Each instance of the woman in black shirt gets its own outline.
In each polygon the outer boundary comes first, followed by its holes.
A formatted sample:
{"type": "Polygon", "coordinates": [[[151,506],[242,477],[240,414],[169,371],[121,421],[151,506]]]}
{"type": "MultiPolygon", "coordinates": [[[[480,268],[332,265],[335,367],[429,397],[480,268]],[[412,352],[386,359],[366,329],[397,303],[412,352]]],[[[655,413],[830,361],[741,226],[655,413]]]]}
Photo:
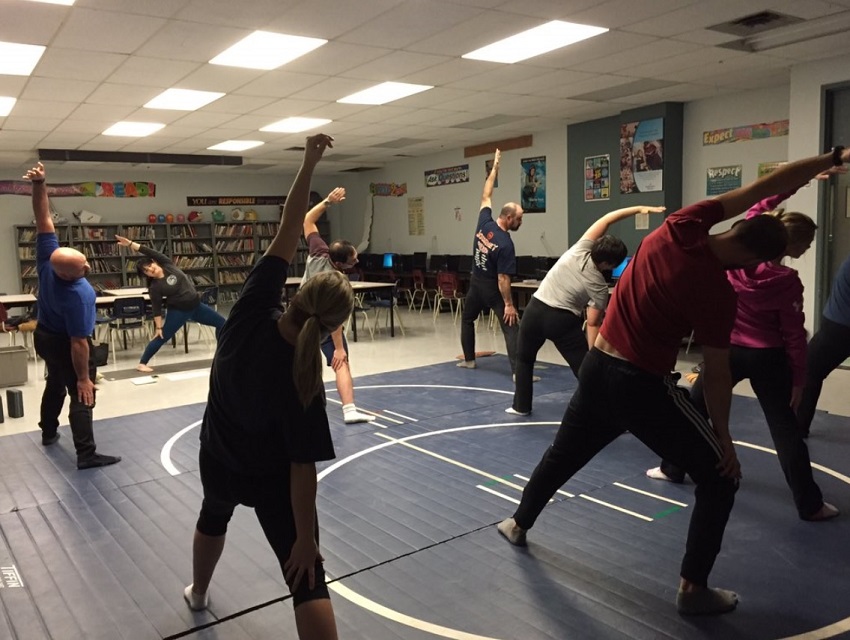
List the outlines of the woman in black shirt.
{"type": "Polygon", "coordinates": [[[193,611],[207,608],[209,584],[225,542],[226,527],[237,504],[254,507],[265,534],[277,556],[293,598],[299,638],[337,639],[335,623],[318,546],[318,526],[316,514],[316,462],[335,458],[325,406],[319,344],[351,315],[354,294],[346,277],[335,271],[318,274],[301,288],[284,313],[279,306],[289,265],[295,254],[308,201],[311,173],[332,139],[321,134],[307,139],[304,161],[287,198],[279,232],[248,277],[221,333],[211,372],[209,396],[201,430],[200,471],[204,497],[193,541],[193,583],[184,589],[184,597],[193,611]]]}
{"type": "Polygon", "coordinates": [[[144,254],[137,260],[136,269],[138,274],[147,279],[155,326],[155,336],[146,347],[136,368],[144,373],[154,371],[147,363],[188,321],[194,321],[204,325],[214,327],[218,338],[226,319],[202,301],[191,279],[165,255],[122,236],[115,235],[118,244],[144,254]],[[167,299],[168,310],[163,324],[163,298],[167,299]]]}

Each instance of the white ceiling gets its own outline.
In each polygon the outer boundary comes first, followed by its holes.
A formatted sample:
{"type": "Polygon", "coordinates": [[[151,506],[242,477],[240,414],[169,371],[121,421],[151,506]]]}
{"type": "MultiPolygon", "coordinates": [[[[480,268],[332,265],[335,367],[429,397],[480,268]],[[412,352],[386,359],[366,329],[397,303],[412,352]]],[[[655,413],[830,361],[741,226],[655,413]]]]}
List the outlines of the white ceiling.
{"type": "Polygon", "coordinates": [[[325,174],[364,166],[381,167],[402,155],[416,156],[543,131],[663,101],[687,101],[788,83],[791,65],[850,53],[850,38],[840,34],[751,54],[717,46],[739,38],[706,28],[767,9],[809,20],[839,21],[850,17],[850,0],[242,0],[80,0],[72,7],[16,0],[0,0],[0,40],[48,46],[31,77],[0,75],[0,95],[19,99],[9,117],[0,118],[0,170],[22,169],[37,160],[37,148],[211,155],[207,147],[231,139],[264,140],[265,145],[240,153],[246,166],[226,171],[278,171],[296,168],[302,153],[285,149],[302,144],[305,134],[263,133],[257,129],[290,115],[333,119],[323,130],[337,137],[338,146],[319,167],[325,174]],[[610,28],[602,36],[510,66],[462,59],[462,54],[554,18],[610,28]],[[326,45],[276,70],[262,71],[210,65],[207,61],[256,29],[325,38],[326,45]],[[434,89],[382,106],[339,104],[338,99],[384,80],[435,85],[434,89]],[[148,110],[141,106],[170,87],[226,92],[226,96],[195,112],[148,110]],[[168,126],[146,139],[101,136],[107,127],[122,119],[163,122],[168,126]]]}

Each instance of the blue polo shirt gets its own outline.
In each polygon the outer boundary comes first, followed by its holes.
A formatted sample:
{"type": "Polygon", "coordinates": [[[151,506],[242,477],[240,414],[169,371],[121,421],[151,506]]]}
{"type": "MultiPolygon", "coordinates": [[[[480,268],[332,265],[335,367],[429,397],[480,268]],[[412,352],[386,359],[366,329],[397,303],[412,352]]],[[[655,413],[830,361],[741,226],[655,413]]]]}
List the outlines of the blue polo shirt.
{"type": "Polygon", "coordinates": [[[50,263],[50,257],[55,250],[59,248],[59,242],[55,233],[39,233],[37,237],[36,253],[39,288],[37,304],[37,315],[39,324],[49,332],[74,337],[89,337],[94,333],[96,311],[95,302],[96,295],[94,289],[84,277],[73,281],[63,280],[56,275],[50,263]]]}
{"type": "Polygon", "coordinates": [[[828,319],[834,322],[850,327],[850,256],[844,260],[835,276],[830,295],[822,314],[828,319]]]}

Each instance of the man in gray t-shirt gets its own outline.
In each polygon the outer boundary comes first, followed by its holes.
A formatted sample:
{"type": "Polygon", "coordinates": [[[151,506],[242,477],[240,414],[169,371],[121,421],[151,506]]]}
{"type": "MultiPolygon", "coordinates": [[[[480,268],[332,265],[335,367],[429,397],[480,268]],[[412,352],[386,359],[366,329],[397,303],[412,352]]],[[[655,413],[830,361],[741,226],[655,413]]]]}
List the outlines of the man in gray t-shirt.
{"type": "Polygon", "coordinates": [[[626,246],[621,240],[605,234],[612,223],[639,213],[664,212],[664,207],[639,206],[616,210],[605,215],[591,225],[578,242],[562,255],[543,280],[523,313],[519,329],[514,403],[505,412],[517,415],[530,415],[532,408],[533,382],[532,373],[537,354],[547,339],[551,340],[577,376],[582,362],[595,340],[602,322],[609,295],[607,282],[602,272],[611,270],[621,263],[627,255],[626,246]],[[586,334],[583,328],[585,311],[587,324],[586,334]]]}
{"type": "MultiPolygon", "coordinates": [[[[317,222],[332,204],[340,202],[345,199],[345,188],[338,187],[330,192],[326,199],[319,203],[306,214],[303,225],[304,236],[308,245],[308,256],[302,281],[302,285],[318,273],[331,270],[344,272],[354,267],[358,261],[356,248],[349,241],[337,240],[328,245],[322,238],[318,231],[317,222]]],[[[342,404],[345,423],[372,422],[375,416],[358,411],[354,401],[353,381],[348,360],[348,346],[344,334],[344,327],[340,326],[321,345],[321,349],[327,361],[327,365],[332,367],[335,373],[337,388],[342,404]]]]}

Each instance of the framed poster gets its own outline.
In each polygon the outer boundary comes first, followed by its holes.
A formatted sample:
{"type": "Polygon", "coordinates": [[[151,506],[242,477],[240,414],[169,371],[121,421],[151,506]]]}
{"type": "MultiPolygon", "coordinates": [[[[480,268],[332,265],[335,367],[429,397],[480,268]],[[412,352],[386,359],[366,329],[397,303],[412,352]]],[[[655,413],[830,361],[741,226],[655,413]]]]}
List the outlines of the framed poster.
{"type": "Polygon", "coordinates": [[[585,202],[597,200],[608,200],[610,197],[610,156],[609,154],[585,157],[584,164],[585,177],[584,184],[584,198],[585,202]]]}
{"type": "Polygon", "coordinates": [[[520,201],[520,205],[526,213],[546,212],[546,156],[537,156],[539,157],[525,158],[521,159],[522,173],[522,185],[520,201]]]}
{"type": "Polygon", "coordinates": [[[620,194],[663,191],[663,167],[664,163],[663,132],[663,117],[647,120],[621,124],[620,141],[620,194]]]}
{"type": "Polygon", "coordinates": [[[714,196],[722,194],[742,186],[742,165],[732,165],[730,166],[716,167],[707,169],[706,196],[714,196]]]}

